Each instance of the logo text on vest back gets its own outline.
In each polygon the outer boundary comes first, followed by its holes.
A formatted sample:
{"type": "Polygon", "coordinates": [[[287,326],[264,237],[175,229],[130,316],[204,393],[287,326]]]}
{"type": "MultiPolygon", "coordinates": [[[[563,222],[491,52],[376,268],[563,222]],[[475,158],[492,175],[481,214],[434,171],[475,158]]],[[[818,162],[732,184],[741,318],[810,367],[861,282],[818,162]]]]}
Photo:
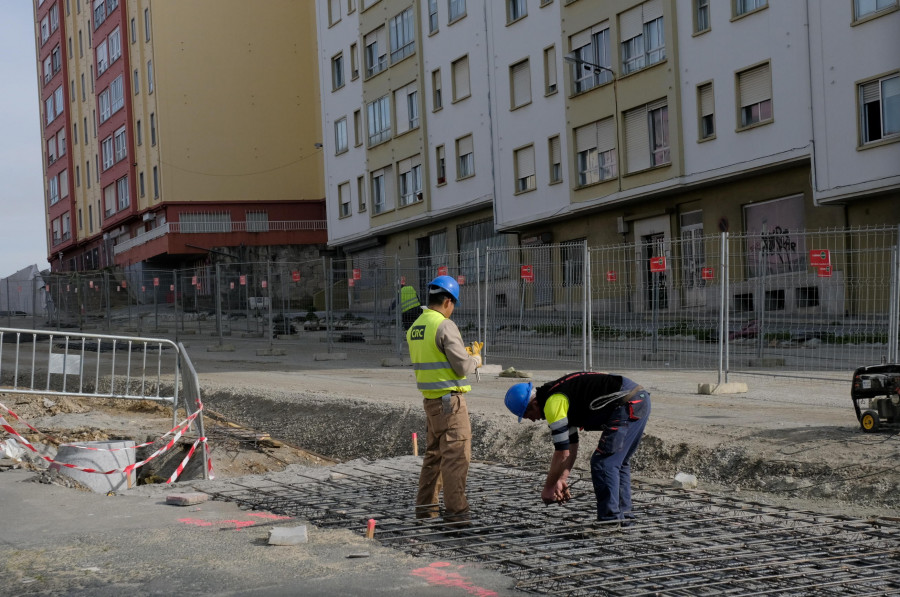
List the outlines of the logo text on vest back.
{"type": "Polygon", "coordinates": [[[427,327],[423,325],[421,326],[415,326],[410,329],[410,340],[423,340],[425,335],[425,327],[427,327]]]}

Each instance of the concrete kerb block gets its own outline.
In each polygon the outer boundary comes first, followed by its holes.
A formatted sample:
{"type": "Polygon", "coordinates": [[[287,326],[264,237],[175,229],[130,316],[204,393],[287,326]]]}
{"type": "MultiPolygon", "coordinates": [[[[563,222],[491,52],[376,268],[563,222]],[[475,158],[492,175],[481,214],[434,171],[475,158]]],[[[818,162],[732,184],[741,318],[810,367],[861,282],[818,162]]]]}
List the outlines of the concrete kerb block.
{"type": "Polygon", "coordinates": [[[698,384],[698,394],[707,395],[731,394],[746,393],[749,391],[747,383],[733,382],[719,384],[707,383],[698,384]]]}
{"type": "Polygon", "coordinates": [[[314,356],[314,360],[317,361],[342,360],[347,360],[347,353],[338,352],[334,353],[316,353],[314,356]]]}
{"type": "Polygon", "coordinates": [[[303,525],[299,525],[294,527],[275,527],[269,531],[268,544],[271,545],[285,546],[302,544],[308,542],[307,526],[303,525]]]}
{"type": "Polygon", "coordinates": [[[200,492],[190,492],[192,493],[171,494],[166,496],[165,503],[169,505],[184,506],[194,505],[208,501],[210,495],[200,492]]]}
{"type": "Polygon", "coordinates": [[[235,346],[232,344],[218,344],[216,345],[212,345],[207,347],[207,352],[235,352],[235,346]]]}
{"type": "Polygon", "coordinates": [[[398,367],[411,366],[412,364],[411,360],[408,358],[389,357],[382,360],[381,365],[383,367],[398,367]]]}
{"type": "Polygon", "coordinates": [[[287,356],[287,351],[283,349],[279,348],[271,347],[272,348],[258,349],[256,351],[256,356],[287,356]]]}

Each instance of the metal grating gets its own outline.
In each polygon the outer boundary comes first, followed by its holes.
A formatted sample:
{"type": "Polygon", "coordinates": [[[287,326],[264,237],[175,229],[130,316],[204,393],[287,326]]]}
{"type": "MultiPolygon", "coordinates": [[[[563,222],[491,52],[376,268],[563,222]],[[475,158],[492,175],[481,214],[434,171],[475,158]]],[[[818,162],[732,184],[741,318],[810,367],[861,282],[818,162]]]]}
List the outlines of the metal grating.
{"type": "Polygon", "coordinates": [[[376,463],[344,465],[320,478],[293,475],[295,482],[263,480],[256,486],[231,483],[227,490],[209,491],[214,498],[307,520],[318,527],[338,527],[364,532],[368,518],[377,519],[377,540],[416,556],[477,562],[514,578],[518,589],[532,593],[558,595],[670,595],[674,596],[751,595],[795,596],[900,595],[900,521],[888,519],[866,520],[782,508],[636,481],[634,497],[637,524],[620,530],[595,523],[595,502],[589,477],[572,481],[574,499],[564,506],[543,506],[538,498],[544,472],[473,462],[468,479],[468,492],[473,514],[473,527],[453,531],[436,522],[415,521],[413,511],[418,471],[395,460],[376,463]]]}

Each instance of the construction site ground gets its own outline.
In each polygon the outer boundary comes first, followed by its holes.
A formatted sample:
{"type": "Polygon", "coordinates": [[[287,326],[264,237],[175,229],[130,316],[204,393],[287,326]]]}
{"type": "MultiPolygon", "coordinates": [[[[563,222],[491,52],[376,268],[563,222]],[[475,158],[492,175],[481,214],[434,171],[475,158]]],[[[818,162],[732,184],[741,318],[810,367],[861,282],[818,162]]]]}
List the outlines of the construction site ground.
{"type": "MultiPolygon", "coordinates": [[[[400,590],[419,595],[513,594],[514,581],[498,571],[467,562],[412,556],[364,538],[363,529],[309,528],[309,543],[292,547],[267,547],[265,538],[273,526],[303,524],[302,517],[265,518],[218,500],[184,508],[164,505],[165,495],[224,482],[242,484],[246,475],[276,475],[339,462],[398,458],[412,454],[412,433],[418,433],[420,454],[424,449],[425,423],[410,366],[386,366],[397,356],[389,346],[347,350],[301,336],[269,343],[260,339],[226,339],[236,350],[218,352],[218,338],[183,339],[200,377],[216,482],[183,479],[173,486],[154,484],[118,492],[115,496],[92,494],[57,482],[33,483],[40,471],[8,468],[0,472],[3,531],[0,535],[0,566],[5,578],[0,594],[169,594],[283,594],[336,595],[381,594],[400,590]]],[[[849,370],[868,363],[848,363],[846,378],[839,382],[767,376],[731,377],[750,386],[747,394],[699,395],[698,384],[717,381],[715,372],[677,371],[616,371],[638,381],[652,393],[653,409],[642,444],[633,462],[636,480],[668,486],[678,472],[695,475],[701,490],[724,498],[861,519],[900,517],[900,438],[895,431],[862,434],[849,397],[849,370]]],[[[30,424],[64,442],[130,438],[140,443],[172,428],[172,413],[154,404],[2,393],[0,401],[30,424]]],[[[473,425],[473,456],[476,460],[516,465],[547,462],[552,449],[545,424],[519,423],[502,406],[506,388],[518,381],[492,373],[473,381],[468,403],[473,425]]],[[[528,372],[539,384],[581,367],[553,362],[501,362],[491,363],[528,372]]],[[[582,443],[589,448],[599,434],[583,433],[582,443]]],[[[531,499],[539,504],[539,485],[532,483],[531,499]]],[[[583,449],[579,464],[583,467],[592,450],[583,449]]]]}

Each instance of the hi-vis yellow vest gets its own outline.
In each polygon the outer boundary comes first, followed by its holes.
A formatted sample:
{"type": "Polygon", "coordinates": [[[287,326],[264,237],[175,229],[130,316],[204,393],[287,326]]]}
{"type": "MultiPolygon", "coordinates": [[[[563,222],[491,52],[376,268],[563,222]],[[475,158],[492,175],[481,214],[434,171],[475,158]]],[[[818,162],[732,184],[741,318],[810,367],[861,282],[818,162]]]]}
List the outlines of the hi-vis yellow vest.
{"type": "Polygon", "coordinates": [[[407,332],[407,339],[411,359],[415,372],[418,388],[423,394],[425,398],[438,398],[448,393],[463,393],[471,390],[471,386],[466,384],[466,377],[457,375],[453,370],[445,354],[437,348],[435,338],[438,326],[445,320],[445,316],[436,310],[425,309],[412,325],[407,332]]]}
{"type": "Polygon", "coordinates": [[[401,312],[405,312],[416,307],[421,306],[415,290],[413,286],[403,286],[400,292],[401,312]]]}

